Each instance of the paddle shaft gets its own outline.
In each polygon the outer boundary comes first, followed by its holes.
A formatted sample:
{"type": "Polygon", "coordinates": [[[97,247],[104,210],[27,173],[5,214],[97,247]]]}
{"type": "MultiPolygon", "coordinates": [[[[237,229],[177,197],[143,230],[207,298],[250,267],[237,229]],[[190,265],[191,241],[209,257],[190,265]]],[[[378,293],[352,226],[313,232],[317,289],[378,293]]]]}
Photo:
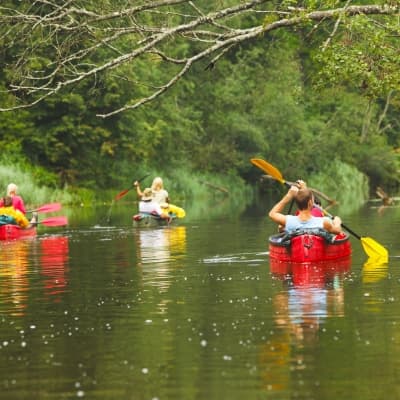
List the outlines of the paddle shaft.
{"type": "MultiPolygon", "coordinates": [[[[360,236],[349,228],[349,227],[342,223],[342,227],[358,239],[361,240],[361,236],[360,236]]],[[[329,217],[333,219],[334,217],[326,211],[327,210],[322,209],[323,213],[329,217]]]]}

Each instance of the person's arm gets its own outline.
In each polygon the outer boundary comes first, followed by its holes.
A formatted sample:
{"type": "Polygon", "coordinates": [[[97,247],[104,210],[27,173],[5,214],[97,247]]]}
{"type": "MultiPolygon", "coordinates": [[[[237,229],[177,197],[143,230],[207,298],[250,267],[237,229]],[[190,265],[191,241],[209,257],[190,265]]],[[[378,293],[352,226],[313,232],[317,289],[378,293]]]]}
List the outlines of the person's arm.
{"type": "Polygon", "coordinates": [[[21,212],[25,215],[26,214],[26,210],[25,206],[24,201],[20,196],[20,208],[21,212]]]}
{"type": "Polygon", "coordinates": [[[323,228],[329,232],[334,234],[338,234],[342,232],[341,224],[342,222],[340,217],[336,216],[331,220],[328,218],[324,218],[323,228]]]}
{"type": "Polygon", "coordinates": [[[134,185],[136,188],[137,193],[140,198],[143,196],[143,193],[140,188],[140,184],[137,180],[136,182],[135,180],[134,185]]]}
{"type": "Polygon", "coordinates": [[[29,220],[28,220],[22,212],[18,210],[14,210],[14,217],[19,226],[23,228],[27,228],[30,224],[29,220]]]}
{"type": "Polygon", "coordinates": [[[299,190],[296,186],[292,186],[289,190],[281,200],[273,206],[269,213],[269,217],[275,222],[283,227],[285,227],[286,223],[286,215],[282,213],[282,212],[284,208],[294,197],[298,191],[299,190]]]}
{"type": "Polygon", "coordinates": [[[13,198],[13,204],[14,208],[20,211],[25,215],[26,213],[26,211],[23,199],[22,198],[22,197],[15,195],[13,198]]]}

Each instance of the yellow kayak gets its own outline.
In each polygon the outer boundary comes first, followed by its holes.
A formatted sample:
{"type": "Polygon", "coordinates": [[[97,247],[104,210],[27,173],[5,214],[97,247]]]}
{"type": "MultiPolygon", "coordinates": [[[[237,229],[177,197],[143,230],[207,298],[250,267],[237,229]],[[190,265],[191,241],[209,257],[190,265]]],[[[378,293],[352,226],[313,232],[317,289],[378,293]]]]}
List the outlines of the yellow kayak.
{"type": "Polygon", "coordinates": [[[184,218],[186,214],[184,209],[172,204],[171,204],[166,203],[161,206],[163,210],[164,211],[174,215],[178,218],[184,218]]]}

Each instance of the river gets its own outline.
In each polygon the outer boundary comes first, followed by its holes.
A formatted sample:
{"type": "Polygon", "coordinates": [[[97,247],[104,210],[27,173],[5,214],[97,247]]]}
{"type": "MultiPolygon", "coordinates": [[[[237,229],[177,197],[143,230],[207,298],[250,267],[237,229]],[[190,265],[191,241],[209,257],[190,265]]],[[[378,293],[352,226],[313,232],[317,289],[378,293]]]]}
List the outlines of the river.
{"type": "Polygon", "coordinates": [[[398,241],[400,208],[388,208],[382,211],[367,204],[354,213],[343,217],[345,224],[362,237],[369,236],[389,249],[389,264],[369,263],[360,241],[352,236],[353,256],[348,270],[314,271],[298,280],[287,274],[273,274],[270,268],[267,239],[277,229],[265,216],[270,204],[252,205],[239,212],[228,205],[220,216],[185,218],[168,227],[139,229],[132,226],[130,205],[68,210],[70,223],[67,227],[40,228],[37,238],[0,244],[0,397],[7,400],[28,399],[74,399],[185,400],[332,399],[375,400],[399,397],[400,344],[400,248],[398,241]]]}

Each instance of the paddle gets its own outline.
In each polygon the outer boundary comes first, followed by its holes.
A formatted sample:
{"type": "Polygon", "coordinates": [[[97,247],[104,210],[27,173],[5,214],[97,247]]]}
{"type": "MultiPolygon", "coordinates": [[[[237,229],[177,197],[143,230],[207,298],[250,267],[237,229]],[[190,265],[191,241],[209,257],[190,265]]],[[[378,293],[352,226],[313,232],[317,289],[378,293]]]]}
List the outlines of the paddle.
{"type": "MultiPolygon", "coordinates": [[[[385,260],[388,260],[388,253],[387,249],[373,239],[369,237],[362,237],[357,234],[342,223],[343,228],[347,230],[351,234],[361,241],[364,250],[369,257],[376,258],[378,257],[385,260]]],[[[276,180],[285,185],[290,187],[291,183],[287,182],[283,177],[280,171],[275,167],[264,160],[260,159],[251,159],[251,163],[259,168],[268,174],[276,180]]],[[[322,210],[327,216],[332,217],[326,210],[322,210]]]]}
{"type": "MultiPolygon", "coordinates": [[[[388,261],[388,253],[387,249],[373,239],[369,237],[362,237],[353,231],[348,227],[342,223],[343,228],[347,230],[351,234],[361,241],[365,252],[367,253],[368,257],[375,259],[377,257],[378,257],[386,262],[388,261]]],[[[329,216],[330,218],[334,217],[326,211],[322,209],[325,215],[329,216]]]]}
{"type": "Polygon", "coordinates": [[[35,212],[42,213],[55,212],[60,210],[61,208],[61,204],[59,203],[48,203],[50,204],[46,204],[36,209],[26,211],[29,212],[35,212]]]}
{"type": "MultiPolygon", "coordinates": [[[[128,193],[128,192],[134,188],[133,184],[135,181],[133,181],[132,185],[133,186],[129,188],[122,191],[115,196],[114,200],[116,201],[120,199],[128,193]]],[[[146,174],[146,175],[136,181],[141,182],[142,181],[150,175],[151,174],[146,174]]]]}
{"type": "Polygon", "coordinates": [[[68,225],[68,221],[67,217],[63,216],[57,216],[53,217],[50,217],[38,222],[40,224],[47,226],[54,227],[59,226],[63,226],[68,225]]]}

